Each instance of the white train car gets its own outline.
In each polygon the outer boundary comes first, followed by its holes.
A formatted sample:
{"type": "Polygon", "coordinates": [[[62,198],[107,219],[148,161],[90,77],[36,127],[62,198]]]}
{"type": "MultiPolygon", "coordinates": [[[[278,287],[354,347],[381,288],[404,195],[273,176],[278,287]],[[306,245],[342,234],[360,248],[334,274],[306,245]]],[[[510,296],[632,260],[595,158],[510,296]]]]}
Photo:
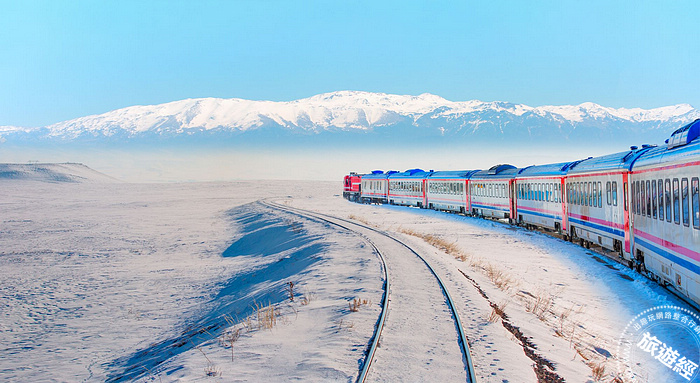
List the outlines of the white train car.
{"type": "Polygon", "coordinates": [[[595,158],[590,158],[572,165],[568,171],[565,183],[565,196],[567,204],[567,213],[568,225],[566,233],[572,241],[577,240],[583,245],[587,247],[594,243],[610,250],[615,251],[631,265],[632,242],[628,210],[628,179],[631,166],[640,155],[649,150],[648,146],[641,149],[632,146],[631,150],[595,158]]]}
{"type": "Polygon", "coordinates": [[[630,180],[632,195],[632,211],[635,257],[651,276],[664,284],[671,285],[678,291],[696,302],[700,302],[700,120],[696,120],[673,133],[667,145],[653,149],[644,154],[634,163],[630,180]]]}
{"type": "Polygon", "coordinates": [[[461,171],[440,171],[434,172],[427,177],[427,188],[426,192],[427,206],[430,209],[456,212],[464,214],[471,211],[469,197],[469,191],[468,184],[470,176],[479,170],[463,170],[461,171]]]}
{"type": "Polygon", "coordinates": [[[498,219],[511,219],[514,215],[515,207],[511,197],[514,177],[518,169],[512,165],[502,164],[493,166],[488,170],[479,171],[473,174],[470,178],[469,184],[471,204],[471,211],[473,215],[498,219]]]}
{"type": "Polygon", "coordinates": [[[388,171],[385,173],[380,170],[376,170],[371,173],[362,175],[361,180],[360,201],[364,203],[387,203],[388,183],[388,177],[396,171],[388,171]]]}
{"type": "Polygon", "coordinates": [[[426,207],[426,178],[433,172],[426,172],[421,169],[409,169],[404,172],[391,174],[388,178],[389,186],[389,192],[387,197],[390,204],[409,206],[426,207]]]}
{"type": "Polygon", "coordinates": [[[516,209],[515,214],[515,222],[520,225],[528,225],[562,232],[566,230],[567,224],[566,205],[563,196],[564,182],[567,171],[575,162],[562,163],[525,167],[519,170],[515,176],[515,186],[516,192],[514,193],[516,209]]]}

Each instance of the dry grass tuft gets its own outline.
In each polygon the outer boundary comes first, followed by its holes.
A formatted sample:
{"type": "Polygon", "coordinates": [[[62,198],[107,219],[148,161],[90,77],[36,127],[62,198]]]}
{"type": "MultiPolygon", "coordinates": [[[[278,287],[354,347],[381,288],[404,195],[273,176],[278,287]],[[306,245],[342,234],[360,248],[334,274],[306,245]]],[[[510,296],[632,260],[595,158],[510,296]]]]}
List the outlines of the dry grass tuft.
{"type": "Polygon", "coordinates": [[[540,291],[531,299],[526,302],[526,311],[532,313],[537,316],[537,318],[543,321],[546,319],[554,303],[554,297],[550,294],[540,291]]]}
{"type": "Polygon", "coordinates": [[[606,374],[606,366],[605,361],[600,361],[602,362],[591,362],[586,364],[591,368],[592,376],[595,382],[599,382],[603,380],[605,378],[606,374]]]}
{"type": "Polygon", "coordinates": [[[432,246],[437,248],[461,261],[466,261],[471,257],[462,251],[459,247],[456,242],[449,242],[443,239],[438,236],[432,234],[428,234],[420,233],[410,229],[399,228],[398,231],[405,234],[417,237],[422,239],[432,246]]]}
{"type": "Polygon", "coordinates": [[[303,296],[300,298],[300,302],[302,306],[305,306],[311,303],[311,301],[313,301],[315,297],[315,295],[307,289],[304,292],[303,296]]]}
{"type": "Polygon", "coordinates": [[[357,221],[369,226],[377,228],[378,226],[374,224],[371,223],[365,219],[361,217],[352,214],[348,216],[349,219],[357,221]]]}
{"type": "Polygon", "coordinates": [[[255,303],[255,312],[257,319],[258,329],[270,329],[270,330],[276,326],[278,319],[280,315],[278,308],[271,304],[264,306],[261,304],[255,303]]]}
{"type": "Polygon", "coordinates": [[[510,301],[503,301],[497,305],[492,306],[492,310],[488,318],[487,317],[488,322],[493,323],[497,322],[500,318],[503,318],[505,309],[508,305],[510,301]]]}
{"type": "Polygon", "coordinates": [[[489,263],[483,269],[486,275],[496,286],[498,288],[503,291],[508,291],[515,283],[515,279],[513,278],[507,273],[495,266],[489,263]]]}
{"type": "Polygon", "coordinates": [[[356,298],[354,298],[353,301],[348,303],[349,305],[349,310],[352,312],[357,312],[362,305],[369,305],[371,304],[371,300],[356,298]]]}
{"type": "Polygon", "coordinates": [[[341,330],[346,330],[351,331],[354,327],[354,322],[346,322],[342,319],[341,318],[338,324],[338,329],[341,330]]]}

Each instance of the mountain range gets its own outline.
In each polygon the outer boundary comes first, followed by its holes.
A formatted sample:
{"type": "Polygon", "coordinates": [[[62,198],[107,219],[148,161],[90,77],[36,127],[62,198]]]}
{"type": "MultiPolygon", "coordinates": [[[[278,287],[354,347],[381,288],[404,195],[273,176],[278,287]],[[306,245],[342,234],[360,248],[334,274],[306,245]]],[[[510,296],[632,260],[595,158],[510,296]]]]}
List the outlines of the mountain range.
{"type": "Polygon", "coordinates": [[[288,102],[259,101],[211,98],[189,99],[156,105],[134,106],[36,128],[0,126],[0,142],[124,142],[184,140],[228,140],[237,142],[251,140],[281,142],[296,137],[339,141],[396,140],[403,142],[446,141],[455,142],[491,142],[592,143],[611,140],[629,140],[630,144],[646,142],[660,144],[673,130],[700,117],[700,110],[686,104],[649,109],[610,108],[591,103],[575,105],[533,107],[516,103],[475,101],[453,102],[432,94],[414,96],[352,91],[339,91],[288,102]]]}

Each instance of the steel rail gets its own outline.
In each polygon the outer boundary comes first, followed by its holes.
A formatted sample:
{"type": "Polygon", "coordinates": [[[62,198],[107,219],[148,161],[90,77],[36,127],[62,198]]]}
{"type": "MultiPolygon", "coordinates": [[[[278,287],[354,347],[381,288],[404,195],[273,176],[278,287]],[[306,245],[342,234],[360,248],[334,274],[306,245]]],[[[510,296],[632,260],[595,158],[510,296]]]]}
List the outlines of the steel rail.
{"type": "MultiPolygon", "coordinates": [[[[303,209],[286,206],[275,203],[265,202],[268,206],[280,208],[284,210],[308,217],[310,215],[318,219],[335,225],[356,233],[365,238],[381,256],[381,254],[374,244],[367,237],[356,231],[334,222],[318,216],[323,216],[355,225],[380,234],[394,240],[422,260],[437,280],[452,312],[459,337],[459,341],[465,361],[465,366],[469,378],[469,382],[473,383],[477,382],[471,354],[468,343],[456,305],[445,285],[443,281],[427,260],[404,242],[388,233],[365,224],[345,219],[303,209]]],[[[366,379],[379,339],[381,332],[381,328],[373,340],[371,350],[369,351],[361,372],[357,380],[358,383],[364,383],[366,379]]],[[[386,264],[382,258],[386,276],[385,305],[388,305],[388,275],[386,264]]],[[[384,307],[380,320],[383,328],[384,317],[386,312],[384,307]]]]}
{"type": "MultiPolygon", "coordinates": [[[[370,344],[367,350],[366,355],[356,381],[358,383],[363,383],[365,382],[376,351],[378,347],[382,331],[384,327],[387,311],[388,313],[389,293],[389,286],[388,269],[385,261],[384,256],[377,246],[366,236],[348,227],[321,217],[318,217],[316,213],[305,210],[282,205],[273,202],[265,201],[259,201],[263,204],[271,208],[277,208],[308,219],[319,220],[337,226],[362,237],[374,250],[378,255],[381,262],[384,273],[384,284],[383,288],[384,292],[382,299],[382,310],[378,320],[375,326],[375,330],[370,344]]],[[[355,224],[336,217],[331,217],[348,223],[355,224]]]]}

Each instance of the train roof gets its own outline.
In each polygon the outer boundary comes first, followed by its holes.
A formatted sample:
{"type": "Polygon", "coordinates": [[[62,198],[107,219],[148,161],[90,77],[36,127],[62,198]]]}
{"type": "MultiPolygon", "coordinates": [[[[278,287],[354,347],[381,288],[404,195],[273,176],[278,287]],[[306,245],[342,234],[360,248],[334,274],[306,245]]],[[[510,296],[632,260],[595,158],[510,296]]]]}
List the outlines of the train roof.
{"type": "Polygon", "coordinates": [[[436,171],[429,175],[428,178],[454,179],[464,179],[468,178],[475,173],[480,170],[457,170],[455,171],[436,171]]]}
{"type": "Polygon", "coordinates": [[[568,174],[576,174],[593,172],[623,170],[630,170],[632,165],[639,156],[653,148],[655,146],[644,145],[641,149],[635,146],[631,147],[630,150],[598,157],[590,157],[587,159],[575,162],[568,169],[568,174]]]}
{"type": "MultiPolygon", "coordinates": [[[[700,133],[700,121],[699,119],[681,129],[692,127],[694,123],[699,131],[693,139],[685,144],[678,144],[681,140],[672,136],[667,145],[656,147],[642,154],[634,163],[632,169],[633,170],[643,167],[657,165],[661,163],[672,163],[696,161],[700,160],[700,138],[697,134],[700,133]]],[[[674,132],[674,136],[679,133],[680,129],[674,132]]],[[[684,132],[681,132],[684,136],[688,129],[684,132]]]]}
{"type": "Polygon", "coordinates": [[[421,169],[409,169],[403,172],[397,172],[393,174],[391,174],[389,178],[415,178],[420,179],[428,177],[429,175],[433,173],[433,171],[429,171],[427,172],[421,169]]]}
{"type": "Polygon", "coordinates": [[[569,169],[580,161],[572,161],[570,162],[565,162],[552,164],[538,165],[534,165],[523,168],[518,171],[516,175],[516,178],[532,177],[537,176],[561,176],[566,175],[569,169]]]}
{"type": "Polygon", "coordinates": [[[471,179],[509,179],[513,178],[519,169],[512,165],[506,164],[500,164],[491,167],[487,170],[482,170],[474,173],[471,177],[471,179]]]}
{"type": "Polygon", "coordinates": [[[384,172],[380,170],[375,170],[370,173],[371,174],[367,174],[361,175],[362,179],[387,179],[388,176],[392,174],[396,173],[396,171],[390,171],[384,172]]]}

